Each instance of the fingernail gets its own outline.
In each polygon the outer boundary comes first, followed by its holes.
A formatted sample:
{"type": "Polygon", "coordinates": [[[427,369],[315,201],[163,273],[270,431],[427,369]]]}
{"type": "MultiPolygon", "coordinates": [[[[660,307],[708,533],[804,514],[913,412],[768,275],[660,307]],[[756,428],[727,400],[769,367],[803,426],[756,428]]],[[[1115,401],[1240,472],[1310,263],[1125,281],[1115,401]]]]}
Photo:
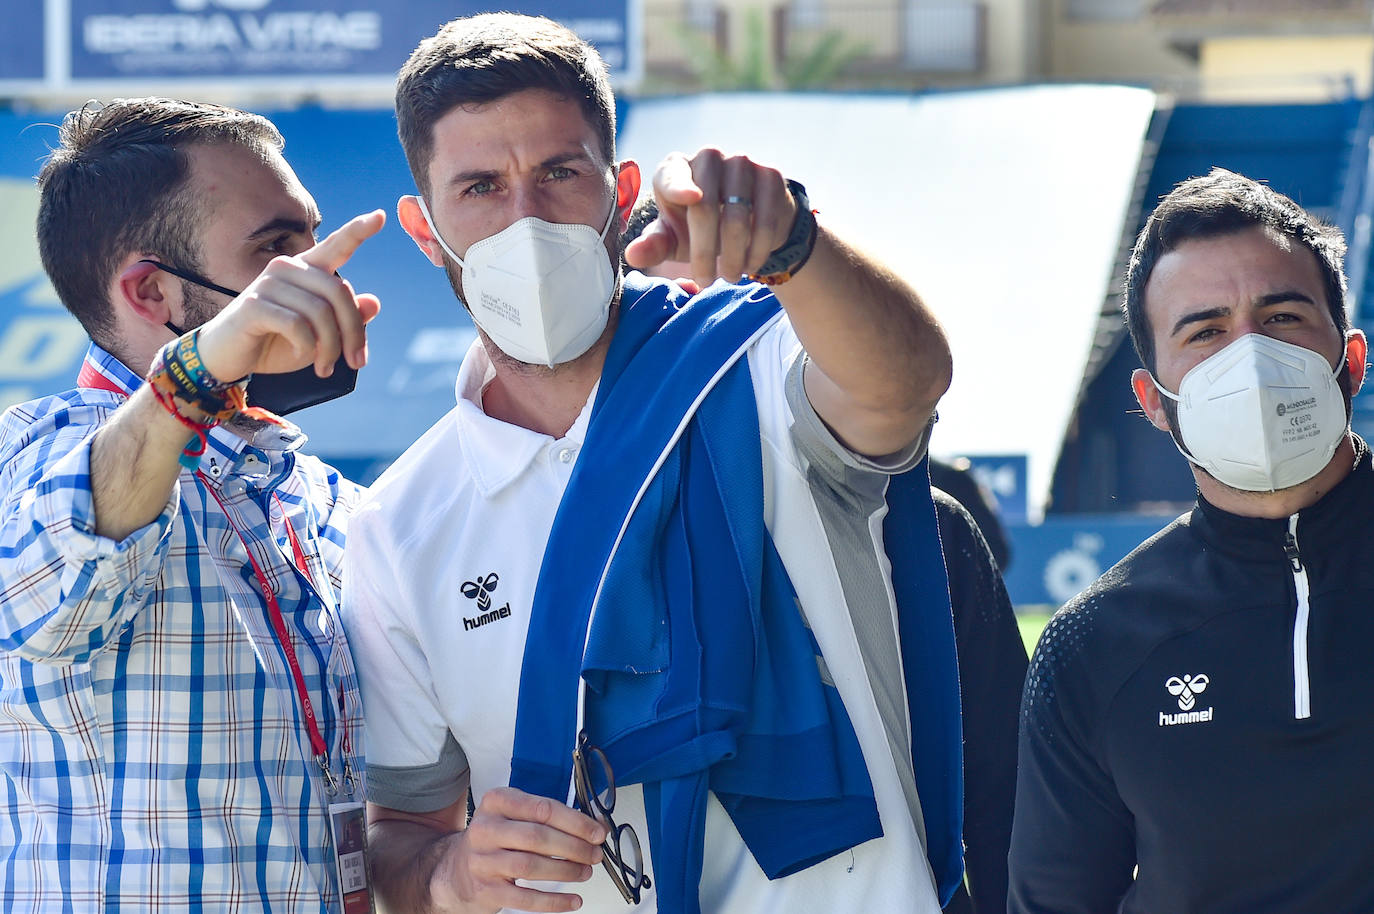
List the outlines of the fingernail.
{"type": "Polygon", "coordinates": [[[368,353],[367,346],[365,345],[355,351],[353,355],[353,361],[355,366],[362,367],[367,364],[368,353]]]}

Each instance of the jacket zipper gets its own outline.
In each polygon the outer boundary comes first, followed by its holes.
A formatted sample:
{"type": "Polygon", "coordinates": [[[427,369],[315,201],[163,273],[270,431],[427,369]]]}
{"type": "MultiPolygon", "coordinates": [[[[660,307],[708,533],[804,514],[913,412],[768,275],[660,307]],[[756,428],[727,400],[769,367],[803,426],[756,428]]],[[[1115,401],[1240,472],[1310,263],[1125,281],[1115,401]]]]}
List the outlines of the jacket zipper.
{"type": "Polygon", "coordinates": [[[1294,578],[1297,601],[1293,637],[1294,713],[1295,719],[1305,719],[1311,717],[1309,668],[1308,661],[1309,585],[1307,574],[1300,556],[1296,534],[1298,515],[1294,514],[1289,519],[1289,527],[1285,537],[1284,551],[1289,561],[1294,578]]]}

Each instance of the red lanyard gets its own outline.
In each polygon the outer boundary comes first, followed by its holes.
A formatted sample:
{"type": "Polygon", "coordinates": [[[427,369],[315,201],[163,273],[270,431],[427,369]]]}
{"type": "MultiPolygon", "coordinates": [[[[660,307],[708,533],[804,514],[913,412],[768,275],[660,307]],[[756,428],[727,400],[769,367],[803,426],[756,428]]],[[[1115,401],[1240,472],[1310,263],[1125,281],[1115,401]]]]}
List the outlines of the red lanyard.
{"type": "Polygon", "coordinates": [[[78,387],[97,389],[115,393],[127,397],[128,392],[100,372],[89,360],[84,360],[80,369],[77,380],[78,387]]]}
{"type": "MultiPolygon", "coordinates": [[[[293,526],[287,518],[285,507],[280,498],[274,493],[273,497],[281,512],[288,539],[291,545],[296,566],[314,587],[313,577],[309,570],[307,559],[298,536],[293,526]]],[[[345,692],[341,684],[339,691],[339,700],[338,704],[342,736],[341,747],[345,757],[345,778],[351,783],[353,774],[346,758],[351,751],[350,735],[346,713],[345,692]]],[[[274,598],[269,598],[269,604],[275,604],[274,598]]],[[[294,662],[294,651],[289,654],[294,662]]],[[[279,639],[283,636],[279,628],[279,639]]],[[[279,611],[276,618],[280,618],[279,611]]],[[[293,665],[293,672],[297,672],[293,665]]]]}
{"type": "Polygon", "coordinates": [[[273,498],[281,512],[288,539],[292,548],[294,560],[297,568],[314,587],[314,582],[309,570],[306,556],[294,528],[286,517],[285,507],[280,498],[274,493],[273,498]]]}
{"type": "MultiPolygon", "coordinates": [[[[234,524],[222,499],[201,473],[197,472],[206,488],[220,505],[230,526],[243,543],[269,611],[269,617],[275,636],[287,659],[301,703],[314,758],[324,774],[326,785],[331,794],[337,792],[337,783],[331,770],[328,747],[319,728],[313,704],[310,699],[296,652],[292,644],[284,618],[270,583],[254,556],[245,538],[234,524]]],[[[286,518],[283,508],[283,518],[299,570],[309,579],[304,554],[294,530],[286,518]]]]}

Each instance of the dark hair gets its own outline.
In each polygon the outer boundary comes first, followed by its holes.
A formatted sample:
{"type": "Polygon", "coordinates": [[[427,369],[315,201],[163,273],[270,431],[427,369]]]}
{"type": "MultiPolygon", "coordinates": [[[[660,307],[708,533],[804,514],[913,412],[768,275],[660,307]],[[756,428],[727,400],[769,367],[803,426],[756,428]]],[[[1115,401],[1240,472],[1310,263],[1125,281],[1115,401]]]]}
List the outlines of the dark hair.
{"type": "Polygon", "coordinates": [[[433,154],[433,125],[456,106],[486,104],[526,89],[544,89],[577,102],[587,122],[597,131],[607,162],[615,161],[615,108],[606,68],[595,49],[568,29],[549,19],[508,13],[492,13],[451,20],[433,36],[422,41],[399,71],[395,100],[399,135],[415,184],[428,196],[428,167],[433,154]]]}
{"type": "Polygon", "coordinates": [[[1346,282],[1342,266],[1346,246],[1341,231],[1312,215],[1288,197],[1259,182],[1219,167],[1208,174],[1181,182],[1156,206],[1136,240],[1126,275],[1123,309],[1132,340],[1142,364],[1153,374],[1156,356],[1153,337],[1144,299],[1145,288],[1159,259],[1189,240],[1226,235],[1261,226],[1294,240],[1314,254],[1322,273],[1328,308],[1336,328],[1342,335],[1350,328],[1345,306],[1346,282]]]}
{"type": "Polygon", "coordinates": [[[228,107],[159,98],[117,99],[103,106],[91,101],[66,115],[59,131],[59,145],[47,158],[38,176],[40,199],[37,221],[37,236],[42,263],[60,299],[98,344],[114,346],[115,317],[107,299],[109,286],[121,262],[131,253],[155,254],[184,269],[200,270],[196,201],[186,187],[191,165],[184,147],[198,143],[233,143],[260,150],[280,150],[284,142],[275,127],[263,117],[228,107]]]}

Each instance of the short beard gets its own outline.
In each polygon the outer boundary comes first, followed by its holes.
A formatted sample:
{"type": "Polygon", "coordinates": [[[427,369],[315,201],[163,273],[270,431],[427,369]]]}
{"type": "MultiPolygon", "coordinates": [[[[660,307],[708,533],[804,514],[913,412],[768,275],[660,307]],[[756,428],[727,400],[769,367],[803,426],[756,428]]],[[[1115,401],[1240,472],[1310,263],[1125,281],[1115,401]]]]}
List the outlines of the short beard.
{"type": "Polygon", "coordinates": [[[222,423],[224,428],[236,434],[252,443],[259,432],[263,429],[277,425],[277,423],[252,417],[243,413],[239,413],[222,423]]]}
{"type": "Polygon", "coordinates": [[[583,353],[574,359],[551,366],[540,363],[532,363],[519,360],[507,354],[474,321],[474,326],[490,362],[509,374],[527,378],[552,378],[564,373],[571,367],[578,365],[609,348],[609,341],[614,335],[618,326],[621,295],[621,288],[618,282],[609,306],[606,327],[596,341],[583,353]]]}
{"type": "Polygon", "coordinates": [[[182,289],[183,309],[183,333],[200,327],[218,314],[228,303],[227,301],[217,304],[215,299],[224,299],[223,295],[216,293],[184,280],[180,280],[182,289]]]}

